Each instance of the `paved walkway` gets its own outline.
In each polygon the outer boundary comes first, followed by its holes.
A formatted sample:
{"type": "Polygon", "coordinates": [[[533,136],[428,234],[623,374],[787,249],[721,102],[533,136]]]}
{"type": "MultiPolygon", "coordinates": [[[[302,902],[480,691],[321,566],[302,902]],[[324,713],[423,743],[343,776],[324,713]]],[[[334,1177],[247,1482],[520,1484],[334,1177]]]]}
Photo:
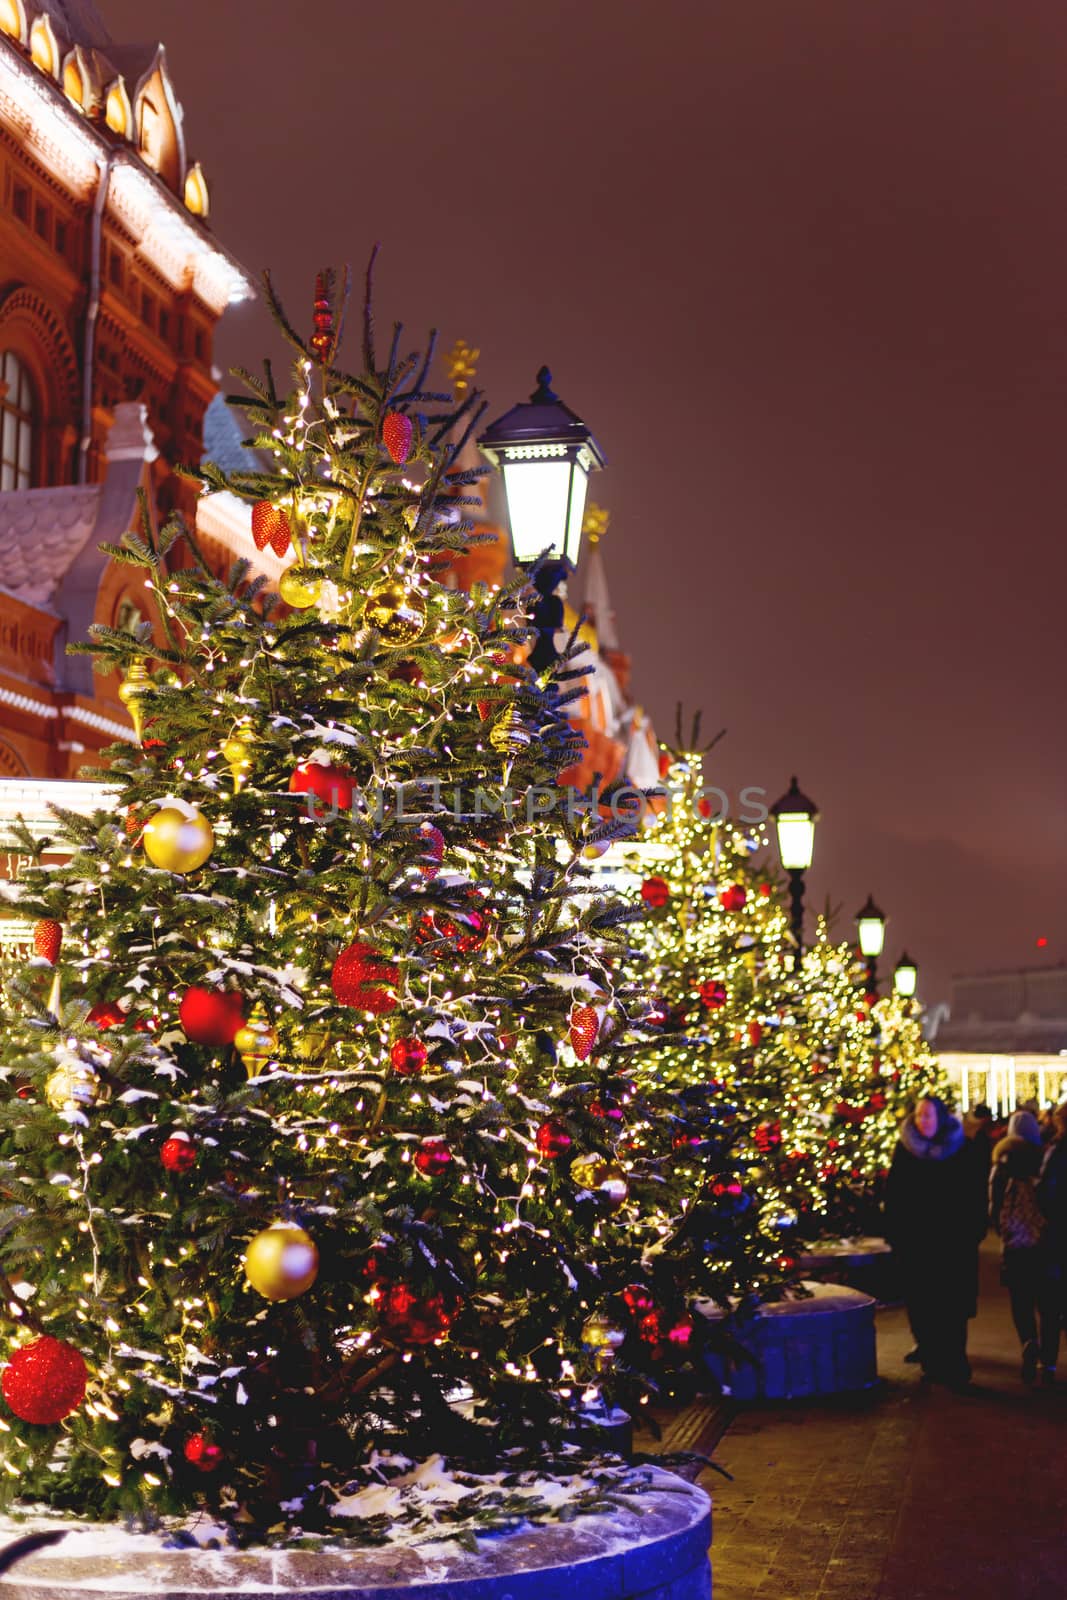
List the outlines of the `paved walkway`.
{"type": "Polygon", "coordinates": [[[1024,1389],[1020,1381],[1018,1348],[998,1274],[996,1248],[983,1251],[983,1294],[968,1346],[980,1394],[969,1398],[919,1386],[915,1370],[901,1359],[911,1344],[902,1311],[879,1316],[879,1367],[886,1384],[879,1397],[814,1406],[745,1412],[734,1422],[714,1453],[734,1482],[706,1472],[701,1480],[714,1497],[714,1600],[988,1600],[1056,1600],[1067,1595],[1067,1347],[1060,1354],[1061,1387],[1054,1391],[1024,1389]]]}

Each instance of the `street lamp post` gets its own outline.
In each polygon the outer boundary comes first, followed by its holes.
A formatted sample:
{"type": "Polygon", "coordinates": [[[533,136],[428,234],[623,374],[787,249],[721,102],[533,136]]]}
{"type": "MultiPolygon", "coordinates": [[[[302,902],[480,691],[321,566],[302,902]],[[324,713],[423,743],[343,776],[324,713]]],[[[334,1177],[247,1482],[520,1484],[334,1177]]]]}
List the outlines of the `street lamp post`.
{"type": "Polygon", "coordinates": [[[877,961],[883,950],[886,924],[886,917],[869,894],[867,900],[856,914],[860,950],[866,962],[868,991],[875,995],[878,989],[877,961]]]}
{"type": "Polygon", "coordinates": [[[555,660],[554,635],[563,623],[563,603],[556,591],[578,564],[589,474],[603,467],[606,461],[589,428],[552,390],[552,374],[545,366],[537,374],[537,386],[528,401],[520,403],[491,423],[477,442],[490,461],[502,471],[513,560],[518,567],[535,569],[531,578],[539,596],[531,615],[539,636],[529,659],[536,670],[543,670],[555,660]]]}
{"type": "Polygon", "coordinates": [[[917,987],[918,968],[916,962],[906,952],[901,955],[894,970],[894,990],[897,995],[903,998],[914,998],[917,987]]]}
{"type": "Polygon", "coordinates": [[[815,825],[819,815],[817,806],[800,791],[794,775],[789,790],[770,809],[775,821],[781,864],[790,877],[791,928],[798,950],[803,949],[803,907],[805,884],[805,874],[813,859],[815,825]]]}

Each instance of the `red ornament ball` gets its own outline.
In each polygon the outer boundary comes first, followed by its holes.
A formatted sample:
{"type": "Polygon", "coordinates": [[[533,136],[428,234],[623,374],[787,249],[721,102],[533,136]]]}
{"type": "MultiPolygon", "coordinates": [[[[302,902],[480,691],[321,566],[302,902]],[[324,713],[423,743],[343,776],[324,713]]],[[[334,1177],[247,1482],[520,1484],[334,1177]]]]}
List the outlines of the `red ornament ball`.
{"type": "Polygon", "coordinates": [[[245,1021],[243,996],[239,992],[192,985],[186,992],[179,1005],[179,1021],[190,1042],[214,1048],[230,1045],[245,1021]]]}
{"type": "Polygon", "coordinates": [[[600,1096],[590,1101],[589,1111],[592,1116],[615,1123],[622,1123],[624,1119],[624,1112],[622,1106],[609,1096],[600,1096]]]}
{"type": "Polygon", "coordinates": [[[697,803],[697,808],[700,815],[705,819],[709,819],[712,814],[712,806],[710,800],[705,796],[701,796],[697,803]]]}
{"type": "Polygon", "coordinates": [[[550,1118],[540,1125],[534,1137],[539,1153],[548,1159],[555,1160],[566,1154],[572,1147],[573,1140],[566,1128],[558,1119],[550,1118]]]}
{"type": "Polygon", "coordinates": [[[744,886],[739,884],[733,884],[725,887],[720,893],[719,897],[720,903],[724,910],[731,912],[740,911],[745,906],[747,899],[747,892],[744,886]]]}
{"type": "Polygon", "coordinates": [[[62,940],[62,928],[59,922],[49,919],[43,919],[36,923],[33,932],[33,942],[35,953],[54,966],[58,957],[62,940]]]}
{"type": "Polygon", "coordinates": [[[670,890],[667,881],[661,876],[656,875],[648,878],[642,884],[640,893],[643,901],[651,909],[660,909],[667,904],[670,897],[670,890]]]}
{"type": "Polygon", "coordinates": [[[364,943],[354,943],[338,954],[333,966],[331,980],[334,995],[340,1004],[376,1014],[388,1013],[395,1009],[397,1002],[395,996],[379,985],[398,983],[399,971],[395,965],[382,959],[381,953],[372,946],[364,943]]]}
{"type": "Polygon", "coordinates": [[[56,1424],[78,1408],[84,1397],[88,1374],[83,1356],[74,1346],[50,1336],[42,1336],[15,1351],[0,1380],[3,1396],[12,1412],[24,1422],[42,1425],[56,1424]]]}
{"type": "Polygon", "coordinates": [[[413,424],[410,416],[394,410],[390,410],[385,413],[382,423],[382,440],[392,460],[398,465],[405,464],[410,453],[413,434],[413,424]]]}
{"type": "MultiPolygon", "coordinates": [[[[311,794],[332,811],[351,811],[356,783],[352,774],[344,765],[310,759],[299,764],[290,776],[289,789],[292,794],[311,794]]],[[[310,813],[320,820],[320,815],[314,806],[309,806],[310,813]]]]}
{"type": "Polygon", "coordinates": [[[100,1002],[92,1007],[87,1016],[87,1022],[92,1024],[98,1028],[104,1030],[123,1025],[127,1020],[125,1011],[115,1002],[100,1002]]]}
{"type": "Polygon", "coordinates": [[[701,1004],[709,1010],[721,1009],[726,1003],[727,993],[725,985],[716,980],[710,980],[701,984],[699,988],[699,996],[701,1004]]]}
{"type": "Polygon", "coordinates": [[[396,1342],[418,1345],[429,1344],[446,1333],[454,1317],[454,1311],[441,1293],[425,1296],[416,1295],[407,1284],[399,1282],[382,1288],[378,1304],[379,1324],[383,1331],[396,1342]]]}
{"type": "Polygon", "coordinates": [[[434,1178],[442,1176],[452,1162],[452,1153],[446,1141],[439,1138],[428,1138],[421,1143],[413,1158],[416,1169],[425,1177],[434,1178]]]}
{"type": "Polygon", "coordinates": [[[419,865],[419,871],[426,880],[432,879],[439,873],[445,846],[445,837],[438,828],[428,822],[423,822],[418,829],[422,860],[419,865]]]}
{"type": "Polygon", "coordinates": [[[643,1284],[628,1284],[622,1292],[622,1298],[629,1312],[635,1316],[644,1316],[654,1309],[654,1300],[651,1293],[643,1284]]]}
{"type": "Polygon", "coordinates": [[[251,530],[256,548],[261,551],[269,545],[278,557],[284,556],[291,544],[291,531],[288,517],[285,510],[268,500],[261,500],[254,503],[251,515],[251,530]]]}
{"type": "Polygon", "coordinates": [[[390,1048],[390,1058],[393,1069],[399,1076],[414,1076],[421,1072],[427,1060],[427,1046],[419,1039],[412,1036],[397,1038],[390,1048]]]}
{"type": "Polygon", "coordinates": [[[572,1009],[569,1026],[571,1044],[575,1054],[579,1060],[584,1061],[591,1054],[599,1033],[599,1015],[593,1006],[579,1005],[572,1009]]]}
{"type": "Polygon", "coordinates": [[[198,1154],[196,1145],[188,1134],[178,1133],[170,1136],[165,1140],[160,1149],[160,1160],[165,1170],[178,1174],[183,1174],[189,1171],[196,1165],[198,1154]]]}
{"type": "Polygon", "coordinates": [[[183,1447],[183,1454],[186,1460],[203,1472],[215,1470],[222,1461],[222,1451],[203,1434],[198,1433],[189,1436],[183,1447]]]}
{"type": "Polygon", "coordinates": [[[748,1043],[753,1047],[758,1047],[761,1042],[763,1034],[762,1025],[756,1021],[751,1021],[747,1026],[748,1043]]]}

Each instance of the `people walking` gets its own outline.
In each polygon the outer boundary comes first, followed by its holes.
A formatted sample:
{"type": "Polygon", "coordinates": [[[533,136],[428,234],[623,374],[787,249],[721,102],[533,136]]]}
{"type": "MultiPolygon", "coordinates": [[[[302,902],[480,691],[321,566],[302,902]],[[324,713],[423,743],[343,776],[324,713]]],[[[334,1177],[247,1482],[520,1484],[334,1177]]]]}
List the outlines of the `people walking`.
{"type": "Polygon", "coordinates": [[[885,1232],[899,1265],[906,1305],[924,1376],[965,1392],[970,1384],[970,1367],[966,1355],[967,1322],[977,1309],[978,1248],[987,1226],[984,1174],[979,1154],[965,1136],[962,1124],[937,1096],[925,1096],[903,1123],[887,1182],[885,1204],[885,1232]]]}
{"type": "Polygon", "coordinates": [[[1009,1292],[1012,1316],[1022,1351],[1022,1380],[1031,1385],[1036,1379],[1040,1359],[1043,1369],[1055,1368],[1056,1352],[1051,1343],[1053,1331],[1058,1345],[1059,1314],[1057,1301],[1051,1286],[1045,1242],[1047,1224],[1037,1197],[1037,1183],[1044,1155],[1040,1124],[1030,1110],[1018,1110],[1010,1119],[1006,1136],[995,1145],[989,1182],[991,1223],[1002,1241],[1002,1280],[1009,1292]]]}
{"type": "Polygon", "coordinates": [[[1037,1199],[1046,1222],[1044,1245],[1047,1303],[1046,1318],[1042,1326],[1041,1354],[1043,1384],[1051,1387],[1055,1382],[1061,1330],[1067,1317],[1067,1101],[1057,1106],[1053,1116],[1054,1136],[1046,1151],[1037,1190],[1037,1199]]]}

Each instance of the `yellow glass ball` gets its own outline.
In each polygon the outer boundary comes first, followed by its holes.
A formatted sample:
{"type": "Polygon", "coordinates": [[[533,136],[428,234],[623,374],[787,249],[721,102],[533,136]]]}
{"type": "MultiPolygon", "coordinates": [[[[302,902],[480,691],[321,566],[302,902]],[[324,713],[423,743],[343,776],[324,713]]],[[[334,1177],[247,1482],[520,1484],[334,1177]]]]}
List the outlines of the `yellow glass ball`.
{"type": "Polygon", "coordinates": [[[615,1351],[624,1341],[626,1336],[624,1330],[612,1322],[608,1316],[602,1313],[596,1313],[587,1320],[582,1329],[582,1343],[591,1349],[615,1351]]]}
{"type": "Polygon", "coordinates": [[[248,763],[251,745],[245,738],[234,733],[221,745],[221,753],[226,761],[231,764],[248,763]]]}
{"type": "Polygon", "coordinates": [[[283,601],[292,608],[298,610],[307,609],[315,605],[321,597],[322,587],[322,580],[320,576],[310,573],[305,567],[291,566],[282,573],[279,582],[279,592],[283,601]]]}
{"type": "Polygon", "coordinates": [[[311,1287],[318,1274],[319,1252],[310,1234],[295,1224],[276,1223],[256,1235],[249,1243],[244,1261],[244,1270],[249,1283],[263,1298],[273,1302],[294,1299],[311,1287]]]}
{"type": "Polygon", "coordinates": [[[144,851],[153,865],[167,871],[183,874],[191,873],[203,865],[211,854],[214,843],[214,834],[210,823],[197,810],[191,818],[177,807],[165,806],[155,813],[145,826],[143,834],[144,851]]]}
{"type": "Polygon", "coordinates": [[[44,1092],[46,1101],[55,1111],[65,1111],[86,1108],[105,1101],[110,1097],[110,1089],[89,1065],[71,1063],[55,1068],[46,1081],[44,1092]]]}
{"type": "Polygon", "coordinates": [[[606,1200],[613,1209],[623,1204],[628,1196],[628,1185],[625,1173],[621,1167],[598,1156],[581,1156],[570,1165],[570,1176],[577,1185],[598,1194],[606,1200]]]}
{"type": "Polygon", "coordinates": [[[364,614],[365,623],[376,630],[388,644],[399,646],[407,645],[417,640],[425,628],[426,618],[425,608],[419,596],[407,590],[402,582],[393,580],[371,591],[367,598],[364,614]]]}

